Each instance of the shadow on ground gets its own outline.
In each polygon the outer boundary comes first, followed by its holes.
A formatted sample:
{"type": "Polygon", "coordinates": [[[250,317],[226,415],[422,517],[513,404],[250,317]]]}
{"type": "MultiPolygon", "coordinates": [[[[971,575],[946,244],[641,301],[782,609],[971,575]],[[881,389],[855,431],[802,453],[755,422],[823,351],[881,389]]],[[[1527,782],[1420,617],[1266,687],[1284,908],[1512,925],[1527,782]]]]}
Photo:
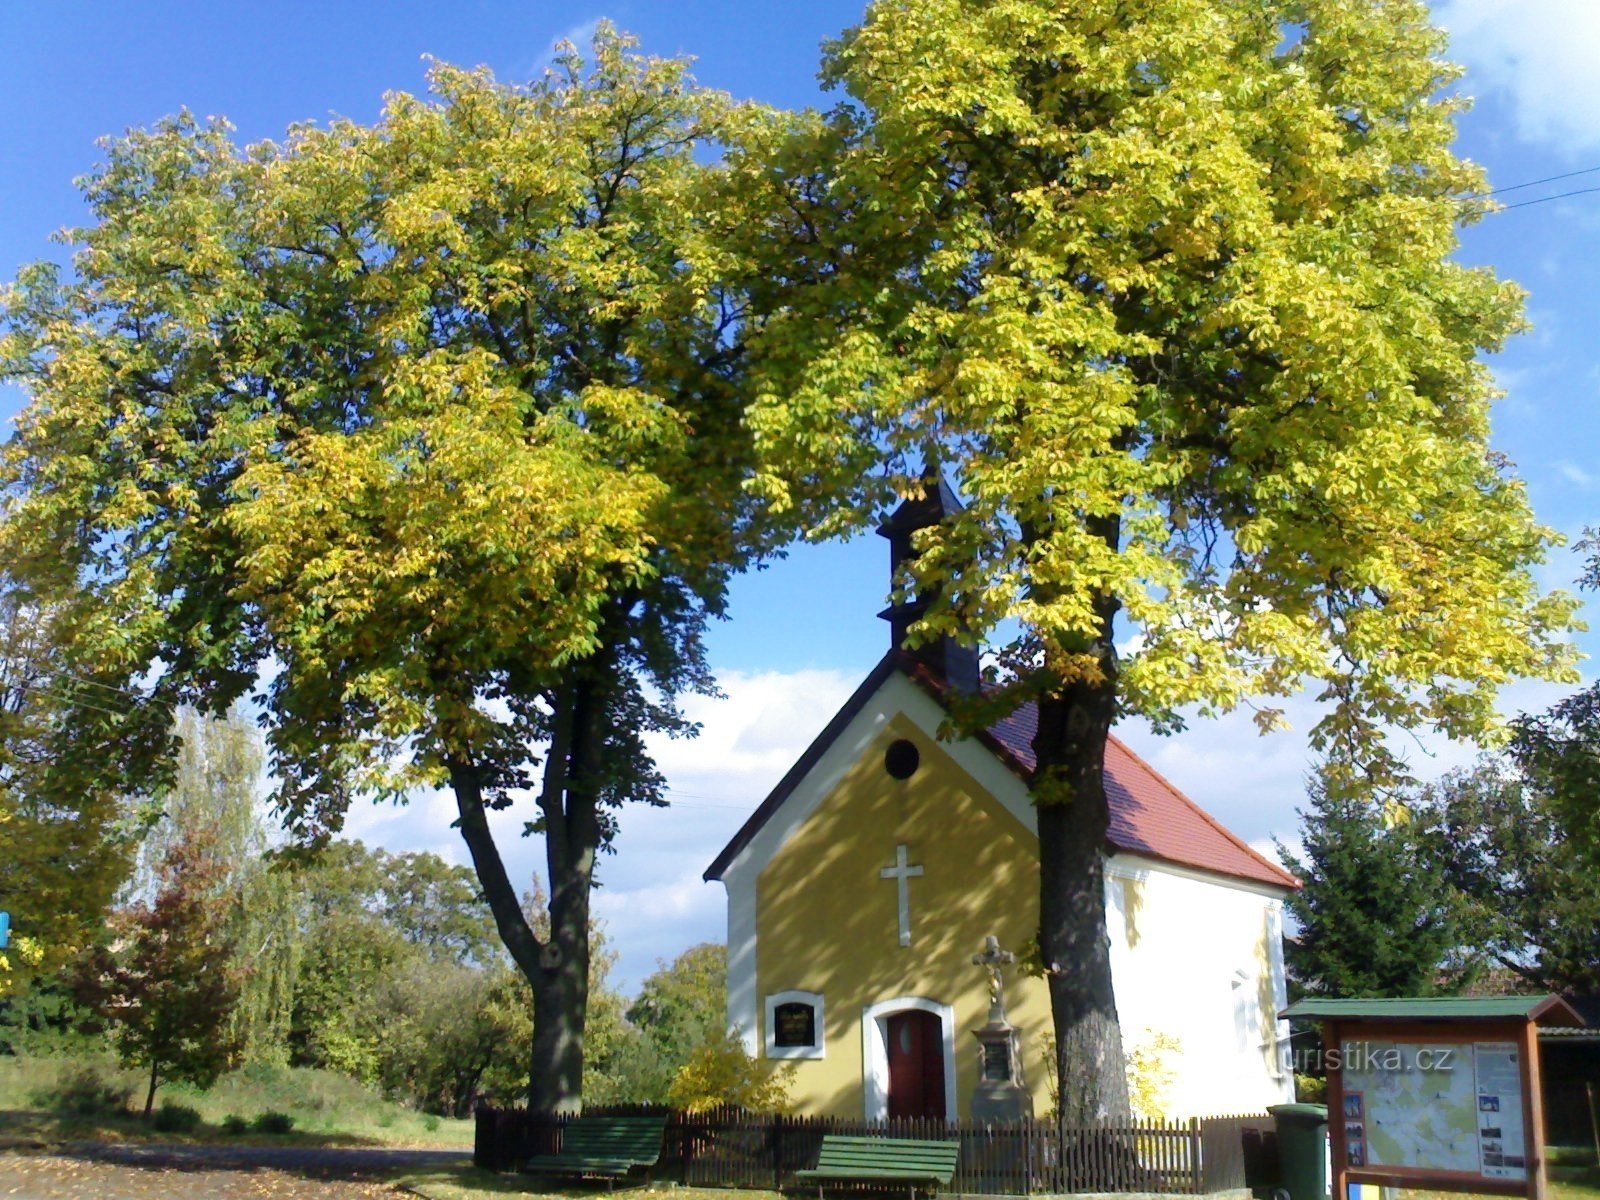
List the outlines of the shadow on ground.
{"type": "Polygon", "coordinates": [[[381,1180],[405,1172],[469,1165],[471,1152],[451,1149],[405,1149],[375,1146],[254,1145],[70,1142],[52,1149],[57,1156],[160,1170],[199,1171],[268,1169],[320,1179],[381,1180]]]}

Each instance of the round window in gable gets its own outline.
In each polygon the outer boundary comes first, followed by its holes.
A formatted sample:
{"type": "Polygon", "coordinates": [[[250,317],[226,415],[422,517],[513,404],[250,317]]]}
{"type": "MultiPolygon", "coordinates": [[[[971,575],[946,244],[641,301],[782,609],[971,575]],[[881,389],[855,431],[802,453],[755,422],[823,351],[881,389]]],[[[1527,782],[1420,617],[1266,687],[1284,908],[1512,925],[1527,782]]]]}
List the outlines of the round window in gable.
{"type": "Polygon", "coordinates": [[[909,779],[917,770],[920,764],[920,755],[916,746],[910,740],[898,739],[890,744],[886,750],[884,763],[887,773],[892,777],[899,780],[909,779]]]}

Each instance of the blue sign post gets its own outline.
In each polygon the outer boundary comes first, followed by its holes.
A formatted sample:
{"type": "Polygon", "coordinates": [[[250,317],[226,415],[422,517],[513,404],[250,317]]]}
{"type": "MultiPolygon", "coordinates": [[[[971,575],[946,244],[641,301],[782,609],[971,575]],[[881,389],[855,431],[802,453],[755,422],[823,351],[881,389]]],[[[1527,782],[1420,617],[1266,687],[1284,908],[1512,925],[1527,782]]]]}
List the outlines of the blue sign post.
{"type": "Polygon", "coordinates": [[[10,916],[9,912],[0,911],[0,949],[5,949],[9,943],[10,916]]]}

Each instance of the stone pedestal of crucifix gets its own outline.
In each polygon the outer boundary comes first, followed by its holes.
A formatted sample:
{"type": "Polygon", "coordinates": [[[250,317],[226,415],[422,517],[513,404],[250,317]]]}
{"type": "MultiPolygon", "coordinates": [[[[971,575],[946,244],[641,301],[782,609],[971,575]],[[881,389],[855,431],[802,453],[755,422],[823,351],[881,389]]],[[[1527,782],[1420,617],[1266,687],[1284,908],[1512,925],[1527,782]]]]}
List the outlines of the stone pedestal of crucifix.
{"type": "Polygon", "coordinates": [[[1015,953],[1001,950],[997,937],[990,936],[985,939],[984,952],[971,959],[974,965],[984,968],[989,974],[990,1005],[987,1023],[973,1033],[979,1044],[979,1079],[971,1104],[972,1118],[983,1121],[1016,1121],[1034,1116],[1032,1095],[1025,1086],[1019,1032],[1006,1018],[1004,1003],[1004,968],[1015,963],[1015,953]]]}

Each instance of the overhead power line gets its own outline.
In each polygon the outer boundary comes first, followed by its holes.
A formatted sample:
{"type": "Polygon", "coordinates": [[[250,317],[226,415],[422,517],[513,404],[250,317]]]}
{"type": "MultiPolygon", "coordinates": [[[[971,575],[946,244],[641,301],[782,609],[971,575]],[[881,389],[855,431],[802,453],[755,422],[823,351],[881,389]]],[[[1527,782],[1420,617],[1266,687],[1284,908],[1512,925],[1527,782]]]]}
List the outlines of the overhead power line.
{"type": "Polygon", "coordinates": [[[1600,172],[1600,165],[1550,176],[1528,182],[1496,188],[1471,198],[1479,199],[1560,181],[1581,176],[1600,172]]]}
{"type": "Polygon", "coordinates": [[[1571,197],[1600,192],[1600,186],[1573,190],[1553,195],[1502,206],[1498,211],[1503,212],[1571,197]]]}

